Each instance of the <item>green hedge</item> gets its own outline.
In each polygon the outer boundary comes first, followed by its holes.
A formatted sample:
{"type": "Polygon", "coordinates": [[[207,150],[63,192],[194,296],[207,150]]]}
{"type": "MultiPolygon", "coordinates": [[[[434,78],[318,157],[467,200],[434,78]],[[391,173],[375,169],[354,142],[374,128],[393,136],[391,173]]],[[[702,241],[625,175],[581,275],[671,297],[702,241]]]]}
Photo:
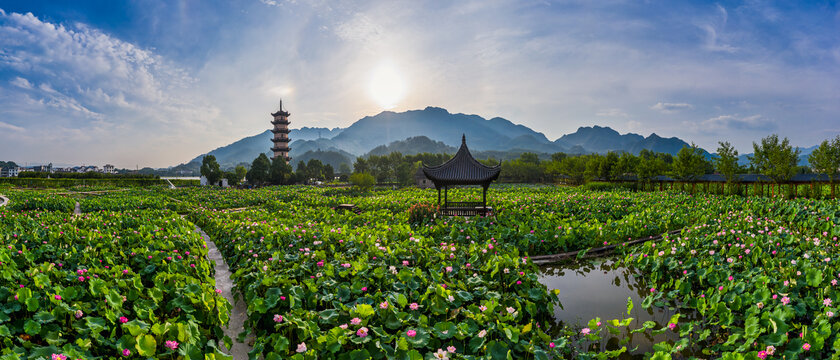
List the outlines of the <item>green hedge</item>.
{"type": "MultiPolygon", "coordinates": [[[[107,179],[54,179],[32,178],[0,178],[0,186],[8,184],[20,187],[51,188],[65,188],[88,185],[91,186],[105,186],[128,187],[164,185],[168,185],[167,181],[162,179],[121,179],[117,178],[107,179]]],[[[179,179],[170,181],[176,186],[190,186],[199,185],[199,180],[188,180],[179,179]]]]}

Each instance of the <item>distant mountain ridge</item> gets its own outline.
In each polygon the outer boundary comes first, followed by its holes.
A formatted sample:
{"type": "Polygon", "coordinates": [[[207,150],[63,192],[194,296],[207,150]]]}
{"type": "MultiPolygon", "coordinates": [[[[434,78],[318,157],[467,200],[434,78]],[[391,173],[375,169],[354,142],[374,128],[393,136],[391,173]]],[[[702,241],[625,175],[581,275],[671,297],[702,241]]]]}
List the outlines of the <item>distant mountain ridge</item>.
{"type": "MultiPolygon", "coordinates": [[[[574,132],[551,141],[542,133],[500,117],[486,119],[480,116],[459,113],[453,114],[445,109],[437,107],[426,107],[425,109],[400,112],[385,111],[373,116],[367,116],[355,122],[346,128],[309,128],[293,129],[289,136],[292,140],[290,156],[294,159],[309,152],[306,158],[318,158],[319,154],[329,154],[331,162],[337,162],[337,158],[352,159],[358,156],[380,155],[396,151],[406,154],[414,154],[422,152],[452,153],[460,144],[462,134],[466,134],[468,146],[476,153],[503,155],[509,153],[533,152],[547,154],[562,152],[573,154],[602,153],[613,151],[637,154],[644,149],[676,155],[679,150],[690,144],[676,137],[662,137],[655,133],[646,137],[633,133],[622,134],[609,127],[596,126],[580,127],[574,132]]],[[[215,155],[219,163],[226,167],[241,163],[249,163],[262,152],[270,156],[271,132],[267,130],[259,134],[241,139],[229,145],[212,150],[208,154],[215,155]]],[[[203,154],[189,161],[191,163],[200,162],[203,154]]],[[[706,151],[707,157],[713,156],[706,151]]]]}

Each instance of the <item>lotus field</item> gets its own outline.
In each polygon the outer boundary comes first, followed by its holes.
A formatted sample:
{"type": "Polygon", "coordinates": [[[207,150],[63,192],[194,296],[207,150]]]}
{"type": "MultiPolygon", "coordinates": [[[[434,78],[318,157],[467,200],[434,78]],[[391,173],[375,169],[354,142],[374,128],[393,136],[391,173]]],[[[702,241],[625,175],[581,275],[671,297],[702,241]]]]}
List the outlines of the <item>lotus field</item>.
{"type": "MultiPolygon", "coordinates": [[[[285,186],[251,190],[152,187],[92,194],[3,189],[11,203],[0,209],[0,359],[115,359],[120,358],[223,359],[231,341],[246,341],[253,359],[471,359],[644,358],[815,359],[840,357],[839,282],[840,205],[837,201],[700,195],[670,192],[591,191],[565,187],[497,186],[487,196],[495,214],[489,217],[410,217],[408,210],[418,203],[436,204],[436,191],[415,189],[385,190],[362,193],[347,189],[285,186]],[[633,268],[648,293],[644,301],[627,307],[670,308],[676,313],[666,325],[649,322],[630,329],[631,319],[596,318],[583,324],[558,324],[553,317],[558,295],[542,284],[534,256],[584,250],[575,261],[585,261],[585,250],[615,244],[619,263],[633,268]],[[204,230],[218,247],[231,270],[234,289],[247,305],[245,331],[233,340],[224,336],[232,307],[216,289],[214,264],[196,226],[204,230]],[[646,355],[627,347],[626,333],[650,337],[667,332],[672,335],[646,355]],[[624,245],[631,240],[675,230],[682,231],[636,245],[624,245]],[[334,209],[338,204],[355,204],[359,213],[334,209]],[[78,201],[82,215],[72,214],[78,201]]],[[[449,198],[476,198],[480,189],[450,190],[449,198]]]]}

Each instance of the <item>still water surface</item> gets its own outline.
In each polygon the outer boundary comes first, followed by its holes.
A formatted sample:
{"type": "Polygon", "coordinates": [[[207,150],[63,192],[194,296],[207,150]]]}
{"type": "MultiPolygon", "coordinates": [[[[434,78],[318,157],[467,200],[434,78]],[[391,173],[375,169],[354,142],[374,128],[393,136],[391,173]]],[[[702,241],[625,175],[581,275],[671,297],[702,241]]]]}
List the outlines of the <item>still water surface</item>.
{"type": "MultiPolygon", "coordinates": [[[[650,290],[636,279],[634,270],[618,264],[613,258],[602,258],[589,261],[582,261],[542,266],[540,282],[547,286],[549,290],[558,289],[562,308],[555,308],[555,320],[558,326],[568,326],[577,331],[587,326],[589,320],[599,317],[604,324],[613,319],[621,320],[630,317],[634,319],[628,328],[623,328],[618,336],[610,335],[603,324],[601,335],[603,339],[599,344],[587,344],[601,351],[619,349],[624,346],[629,350],[637,348],[622,359],[642,359],[645,352],[653,352],[653,344],[664,341],[673,342],[680,339],[678,333],[670,331],[654,336],[649,332],[630,334],[630,329],[639,329],[645,321],[653,321],[658,325],[653,329],[659,329],[667,325],[672,315],[678,313],[677,309],[653,306],[644,310],[641,305],[650,290]],[[629,316],[626,311],[628,296],[634,305],[629,316]],[[619,341],[627,337],[631,340],[624,345],[619,345],[619,341]]],[[[687,320],[686,315],[696,316],[692,313],[687,314],[687,310],[683,309],[681,320],[687,320]]]]}

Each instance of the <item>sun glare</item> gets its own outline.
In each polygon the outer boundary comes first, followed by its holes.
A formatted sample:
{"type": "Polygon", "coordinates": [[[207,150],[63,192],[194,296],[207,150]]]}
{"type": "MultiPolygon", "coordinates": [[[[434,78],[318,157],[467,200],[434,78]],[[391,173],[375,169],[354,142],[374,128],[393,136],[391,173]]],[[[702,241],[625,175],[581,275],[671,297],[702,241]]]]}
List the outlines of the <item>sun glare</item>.
{"type": "Polygon", "coordinates": [[[399,101],[404,98],[407,88],[406,81],[394,64],[386,61],[382,63],[376,68],[372,72],[369,85],[369,94],[373,100],[379,104],[384,109],[390,109],[395,107],[399,101]]]}

